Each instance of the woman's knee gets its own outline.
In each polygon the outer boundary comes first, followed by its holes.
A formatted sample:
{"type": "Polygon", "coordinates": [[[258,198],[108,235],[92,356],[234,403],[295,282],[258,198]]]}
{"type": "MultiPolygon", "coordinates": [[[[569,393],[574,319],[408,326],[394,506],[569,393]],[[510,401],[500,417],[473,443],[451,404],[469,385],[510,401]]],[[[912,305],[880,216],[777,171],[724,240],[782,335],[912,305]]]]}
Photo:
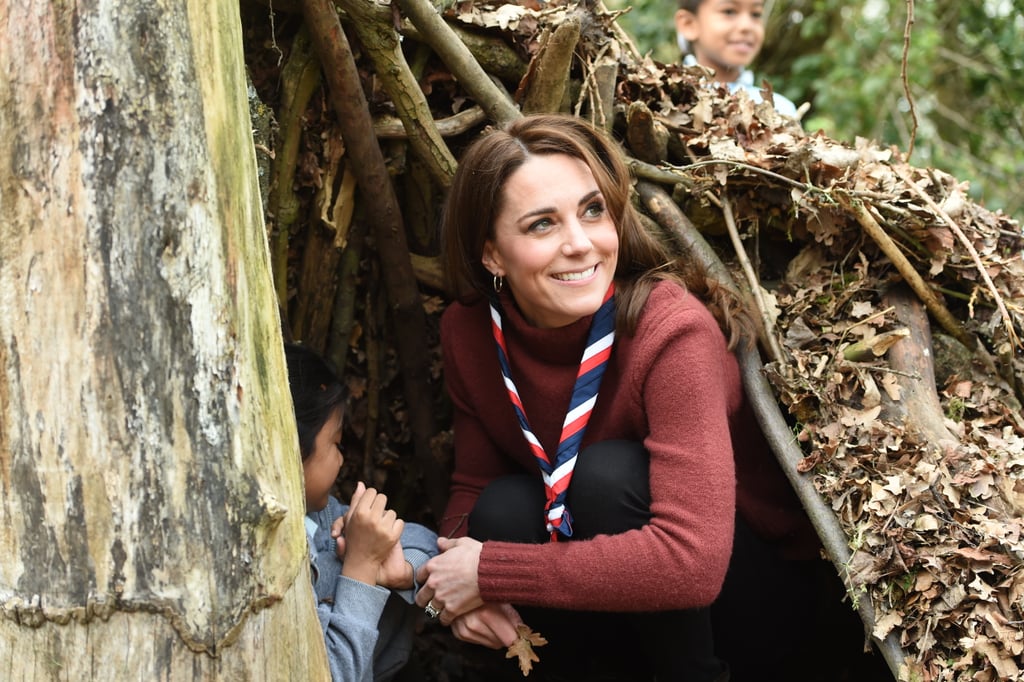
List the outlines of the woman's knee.
{"type": "Polygon", "coordinates": [[[634,441],[612,440],[592,444],[579,453],[567,497],[567,503],[574,520],[574,536],[583,539],[602,534],[615,534],[638,528],[650,521],[649,455],[640,443],[634,441]]]}
{"type": "Polygon", "coordinates": [[[482,491],[469,516],[467,533],[470,537],[482,541],[488,540],[530,543],[545,542],[549,537],[544,525],[544,512],[545,498],[543,484],[539,478],[523,474],[506,476],[494,480],[482,491]]]}

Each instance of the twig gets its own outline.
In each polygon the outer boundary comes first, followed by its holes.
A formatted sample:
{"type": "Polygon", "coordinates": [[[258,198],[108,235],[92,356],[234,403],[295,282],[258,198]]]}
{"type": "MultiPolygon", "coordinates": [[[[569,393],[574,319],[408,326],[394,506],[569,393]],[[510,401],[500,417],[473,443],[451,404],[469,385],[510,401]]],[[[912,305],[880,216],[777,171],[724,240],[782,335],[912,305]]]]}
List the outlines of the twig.
{"type": "Polygon", "coordinates": [[[910,133],[909,145],[907,153],[907,160],[912,156],[918,127],[918,121],[915,101],[911,91],[907,71],[912,28],[914,21],[914,0],[906,0],[907,10],[907,17],[905,25],[902,57],[901,64],[901,79],[909,106],[913,124],[910,133]]]}
{"type": "Polygon", "coordinates": [[[491,120],[499,124],[510,122],[521,115],[506,93],[496,86],[471,53],[445,22],[428,0],[396,0],[397,4],[421,33],[427,42],[473,99],[488,115],[491,120]]]}
{"type": "Polygon", "coordinates": [[[753,268],[740,237],[733,213],[731,203],[727,196],[723,195],[719,198],[729,235],[737,257],[748,283],[754,301],[758,310],[764,330],[763,335],[767,350],[772,360],[782,367],[786,358],[779,343],[776,335],[774,322],[770,314],[759,279],[753,268]]]}
{"type": "MultiPolygon", "coordinates": [[[[642,62],[642,55],[632,39],[619,24],[617,21],[612,21],[610,25],[613,34],[616,40],[620,45],[625,47],[635,63],[642,62]]],[[[598,0],[595,5],[596,11],[603,16],[617,16],[623,13],[622,11],[612,12],[608,9],[603,0],[598,0]]]]}
{"type": "Polygon", "coordinates": [[[609,40],[592,59],[588,59],[585,64],[587,73],[579,99],[574,110],[575,115],[580,116],[585,98],[591,102],[590,119],[592,124],[610,133],[614,124],[614,102],[619,60],[621,53],[618,43],[609,40]]]}
{"type": "Polygon", "coordinates": [[[849,199],[840,193],[839,201],[846,209],[852,211],[858,222],[869,236],[873,239],[943,328],[968,348],[974,350],[979,348],[978,341],[964,329],[923,279],[920,274],[867,209],[862,201],[849,199]]]}
{"type": "Polygon", "coordinates": [[[364,51],[373,62],[378,79],[393,104],[406,131],[409,143],[414,153],[426,166],[433,180],[442,188],[449,187],[458,164],[434,125],[431,111],[424,94],[404,57],[397,32],[392,25],[390,12],[377,10],[377,5],[361,0],[336,0],[352,18],[350,24],[359,36],[364,51]]]}
{"type": "Polygon", "coordinates": [[[1014,329],[1013,323],[1006,308],[1003,300],[990,277],[977,251],[960,228],[947,212],[937,205],[931,198],[917,183],[913,182],[909,175],[900,167],[894,164],[893,168],[910,189],[914,191],[940,218],[958,238],[970,255],[979,273],[992,296],[1006,326],[1008,338],[1013,346],[1020,347],[1021,343],[1014,329]]]}

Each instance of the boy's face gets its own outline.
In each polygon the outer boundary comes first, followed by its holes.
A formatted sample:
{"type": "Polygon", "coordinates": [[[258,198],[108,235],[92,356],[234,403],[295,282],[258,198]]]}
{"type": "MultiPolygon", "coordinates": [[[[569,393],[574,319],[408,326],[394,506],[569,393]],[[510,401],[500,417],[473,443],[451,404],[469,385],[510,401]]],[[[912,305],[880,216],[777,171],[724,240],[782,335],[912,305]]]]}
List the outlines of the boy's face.
{"type": "Polygon", "coordinates": [[[731,82],[737,79],[742,69],[750,64],[759,52],[764,40],[763,0],[703,0],[695,13],[684,10],[677,11],[675,18],[677,31],[685,37],[693,47],[693,53],[699,64],[714,69],[716,73],[715,80],[722,82],[731,82]]]}
{"type": "Polygon", "coordinates": [[[302,463],[304,476],[307,511],[319,511],[327,507],[328,497],[344,460],[340,447],[342,424],[342,411],[340,406],[328,419],[315,438],[313,451],[302,463]]]}

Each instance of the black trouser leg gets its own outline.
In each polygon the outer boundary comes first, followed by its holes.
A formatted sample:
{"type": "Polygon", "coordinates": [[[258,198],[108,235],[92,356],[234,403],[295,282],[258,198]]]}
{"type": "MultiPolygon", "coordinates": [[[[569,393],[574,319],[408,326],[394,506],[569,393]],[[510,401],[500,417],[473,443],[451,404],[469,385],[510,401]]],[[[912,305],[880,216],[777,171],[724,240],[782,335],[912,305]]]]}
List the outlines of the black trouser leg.
{"type": "Polygon", "coordinates": [[[737,517],[733,553],[721,594],[711,608],[717,654],[729,663],[732,682],[761,682],[772,679],[800,682],[807,679],[811,672],[810,661],[805,645],[813,633],[809,632],[815,622],[816,584],[813,561],[793,561],[781,559],[773,547],[753,532],[743,520],[737,517]]]}
{"type": "MultiPolygon", "coordinates": [[[[536,670],[557,670],[559,679],[593,680],[596,673],[608,674],[619,669],[634,679],[655,678],[675,682],[703,682],[719,679],[723,667],[714,654],[708,609],[637,613],[582,612],[520,607],[525,622],[548,638],[551,644],[539,652],[543,663],[536,670]]],[[[573,519],[573,541],[590,539],[600,534],[616,534],[641,527],[650,521],[650,503],[648,454],[638,442],[608,441],[589,446],[579,455],[566,501],[573,519]]],[[[476,539],[531,543],[549,542],[550,535],[543,525],[544,489],[539,476],[517,475],[494,480],[483,492],[469,517],[468,533],[476,539]]]]}

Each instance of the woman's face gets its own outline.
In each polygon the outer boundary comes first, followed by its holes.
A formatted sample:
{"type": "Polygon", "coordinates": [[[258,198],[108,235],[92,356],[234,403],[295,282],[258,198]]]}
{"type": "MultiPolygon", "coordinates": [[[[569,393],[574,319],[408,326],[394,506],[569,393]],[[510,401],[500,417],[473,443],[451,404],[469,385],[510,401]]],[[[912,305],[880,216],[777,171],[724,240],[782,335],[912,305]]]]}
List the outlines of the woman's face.
{"type": "Polygon", "coordinates": [[[495,221],[493,238],[486,241],[481,262],[493,274],[503,276],[524,317],[535,326],[549,328],[565,326],[597,311],[612,280],[616,269],[619,243],[617,230],[593,175],[588,166],[581,160],[562,154],[532,156],[509,177],[503,189],[502,208],[495,221]]]}
{"type": "Polygon", "coordinates": [[[342,424],[342,411],[339,406],[330,416],[315,438],[313,451],[302,463],[304,476],[307,511],[319,511],[327,507],[328,497],[344,461],[340,447],[342,424]]]}

